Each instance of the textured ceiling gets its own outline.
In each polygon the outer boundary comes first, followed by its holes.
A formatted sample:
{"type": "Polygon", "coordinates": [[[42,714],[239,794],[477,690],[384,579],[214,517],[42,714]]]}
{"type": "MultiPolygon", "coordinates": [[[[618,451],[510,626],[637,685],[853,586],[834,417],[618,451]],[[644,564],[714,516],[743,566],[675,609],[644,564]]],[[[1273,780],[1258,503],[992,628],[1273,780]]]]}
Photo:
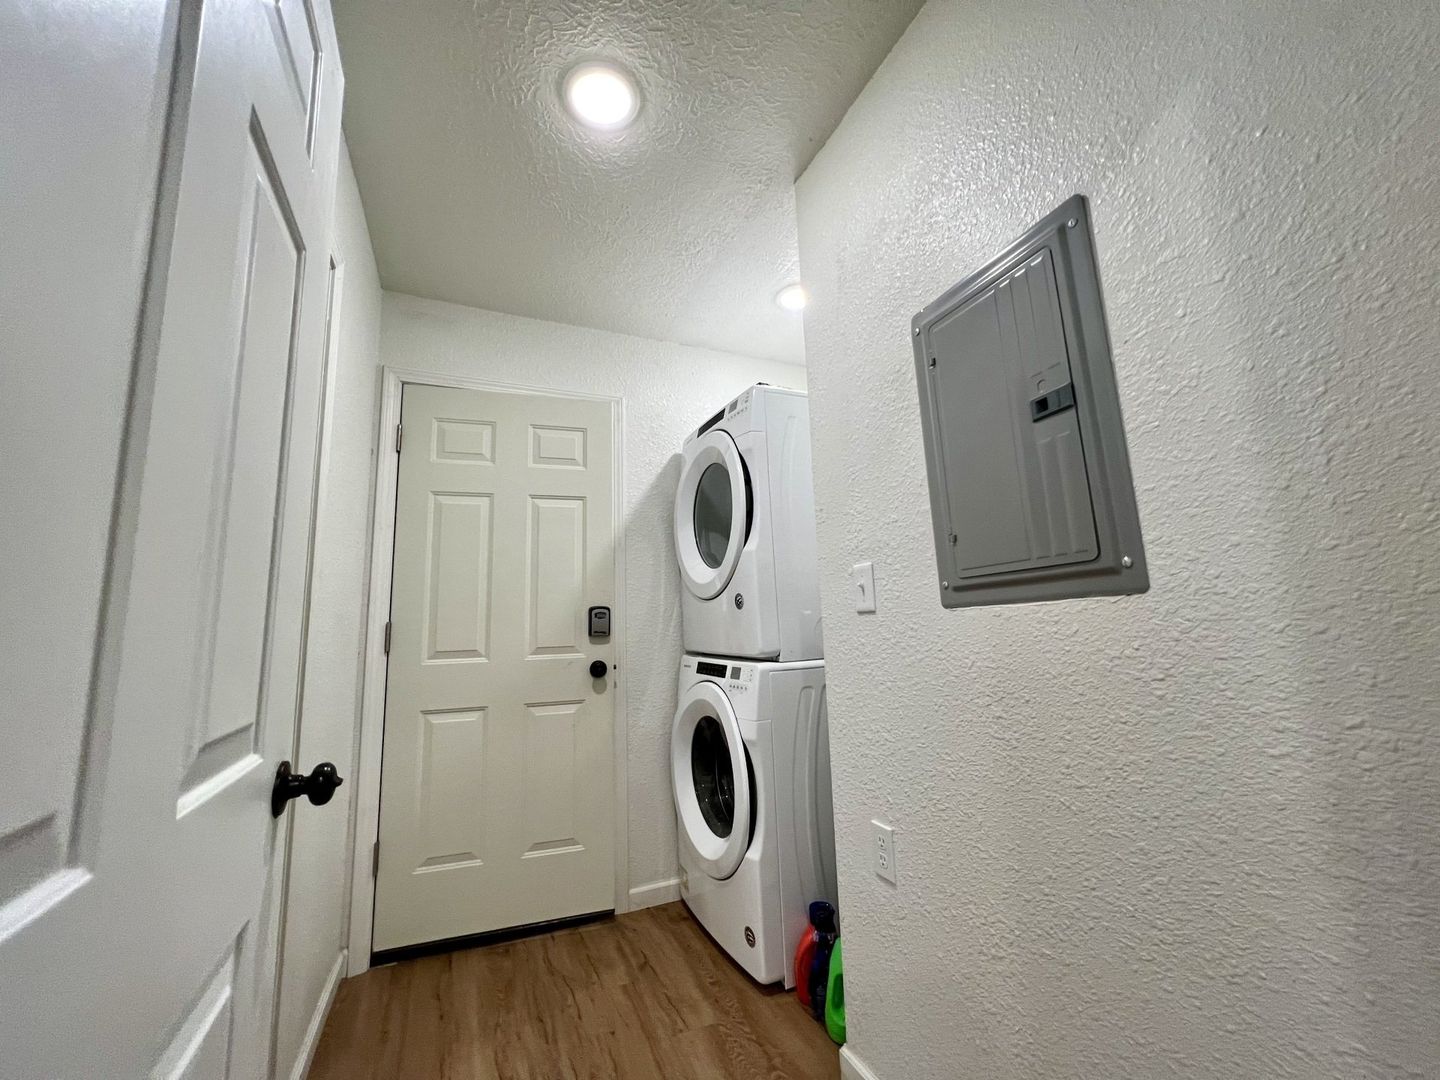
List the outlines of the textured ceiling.
{"type": "Polygon", "coordinates": [[[347,74],[345,126],[384,285],[388,289],[505,312],[803,363],[801,319],[773,304],[774,293],[798,274],[793,183],[921,5],[921,0],[602,0],[579,3],[553,0],[336,0],[335,12],[347,74]],[[643,102],[636,123],[623,133],[604,135],[580,129],[562,108],[558,86],[570,66],[587,59],[617,60],[636,76],[643,102]]]}

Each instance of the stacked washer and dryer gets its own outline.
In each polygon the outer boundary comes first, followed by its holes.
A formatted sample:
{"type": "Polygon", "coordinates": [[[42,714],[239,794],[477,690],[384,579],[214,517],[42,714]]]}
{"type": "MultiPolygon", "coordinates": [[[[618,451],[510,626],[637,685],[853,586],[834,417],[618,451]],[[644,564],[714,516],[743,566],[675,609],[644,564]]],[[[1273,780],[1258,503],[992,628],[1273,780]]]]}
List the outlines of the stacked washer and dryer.
{"type": "Polygon", "coordinates": [[[808,904],[817,899],[836,903],[836,877],[808,408],[805,393],[762,385],[750,388],[714,415],[685,441],[674,519],[675,543],[682,580],[684,648],[672,736],[672,779],[677,815],[682,899],[712,937],[758,982],[795,985],[793,950],[808,924],[808,904]]]}

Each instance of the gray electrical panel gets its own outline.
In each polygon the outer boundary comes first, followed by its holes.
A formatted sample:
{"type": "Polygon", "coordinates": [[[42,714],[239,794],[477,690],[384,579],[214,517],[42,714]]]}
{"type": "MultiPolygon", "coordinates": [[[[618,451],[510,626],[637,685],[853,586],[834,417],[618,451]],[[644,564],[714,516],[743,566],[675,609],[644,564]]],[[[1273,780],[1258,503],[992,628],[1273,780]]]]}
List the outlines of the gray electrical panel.
{"type": "Polygon", "coordinates": [[[1077,194],[1033,227],[996,258],[923,309],[913,320],[914,347],[942,605],[958,607],[1145,592],[1148,577],[1094,254],[1086,200],[1077,194]]]}

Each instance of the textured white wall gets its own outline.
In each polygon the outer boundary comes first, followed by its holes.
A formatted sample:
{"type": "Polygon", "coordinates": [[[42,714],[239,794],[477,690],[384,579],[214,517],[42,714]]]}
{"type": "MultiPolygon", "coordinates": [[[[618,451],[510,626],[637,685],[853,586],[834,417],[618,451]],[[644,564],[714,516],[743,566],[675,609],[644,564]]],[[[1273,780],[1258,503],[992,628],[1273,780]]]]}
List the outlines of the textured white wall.
{"type": "MultiPolygon", "coordinates": [[[[334,762],[348,781],[354,778],[353,755],[359,722],[359,666],[364,642],[369,538],[367,523],[373,478],[374,421],[381,294],[364,215],[346,147],[342,146],[336,198],[334,245],[343,269],[330,377],[329,410],[318,499],[299,763],[307,771],[322,759],[334,762]]],[[[341,788],[330,805],[289,815],[293,825],[276,1049],[277,1077],[288,1078],[343,946],[349,904],[350,814],[356,788],[353,782],[341,788]]]]}
{"type": "Polygon", "coordinates": [[[629,825],[629,872],[632,889],[671,879],[678,873],[668,756],[681,646],[678,573],[673,552],[672,519],[680,451],[685,435],[744,388],[758,381],[803,389],[806,371],[801,367],[502,314],[387,292],[384,296],[380,357],[388,365],[589,394],[622,395],[625,410],[623,494],[626,576],[626,671],[622,675],[628,719],[629,825]]]}
{"type": "Polygon", "coordinates": [[[883,1080],[1440,1076],[1440,348],[1435,287],[1440,280],[1440,7],[1411,0],[1343,3],[929,0],[798,185],[801,266],[815,301],[806,313],[852,1050],[883,1080]],[[1153,587],[1144,597],[947,612],[937,602],[908,322],[913,313],[1075,190],[1089,194],[1153,587]],[[897,826],[898,888],[870,873],[868,820],[878,815],[897,826]],[[848,607],[847,568],[874,558],[879,614],[859,617],[848,607]]]}

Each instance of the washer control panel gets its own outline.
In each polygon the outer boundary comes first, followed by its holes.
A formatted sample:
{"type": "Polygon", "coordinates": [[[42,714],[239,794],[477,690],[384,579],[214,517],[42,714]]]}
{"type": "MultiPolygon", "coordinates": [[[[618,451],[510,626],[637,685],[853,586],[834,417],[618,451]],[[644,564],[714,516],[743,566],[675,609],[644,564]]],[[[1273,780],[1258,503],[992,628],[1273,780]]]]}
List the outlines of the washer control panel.
{"type": "Polygon", "coordinates": [[[756,670],[754,666],[746,664],[737,665],[731,664],[729,671],[726,686],[732,696],[748,696],[754,688],[756,670]]]}
{"type": "Polygon", "coordinates": [[[743,696],[752,692],[755,682],[756,669],[754,665],[718,660],[695,660],[695,670],[698,675],[709,677],[721,682],[732,696],[743,696]]]}

